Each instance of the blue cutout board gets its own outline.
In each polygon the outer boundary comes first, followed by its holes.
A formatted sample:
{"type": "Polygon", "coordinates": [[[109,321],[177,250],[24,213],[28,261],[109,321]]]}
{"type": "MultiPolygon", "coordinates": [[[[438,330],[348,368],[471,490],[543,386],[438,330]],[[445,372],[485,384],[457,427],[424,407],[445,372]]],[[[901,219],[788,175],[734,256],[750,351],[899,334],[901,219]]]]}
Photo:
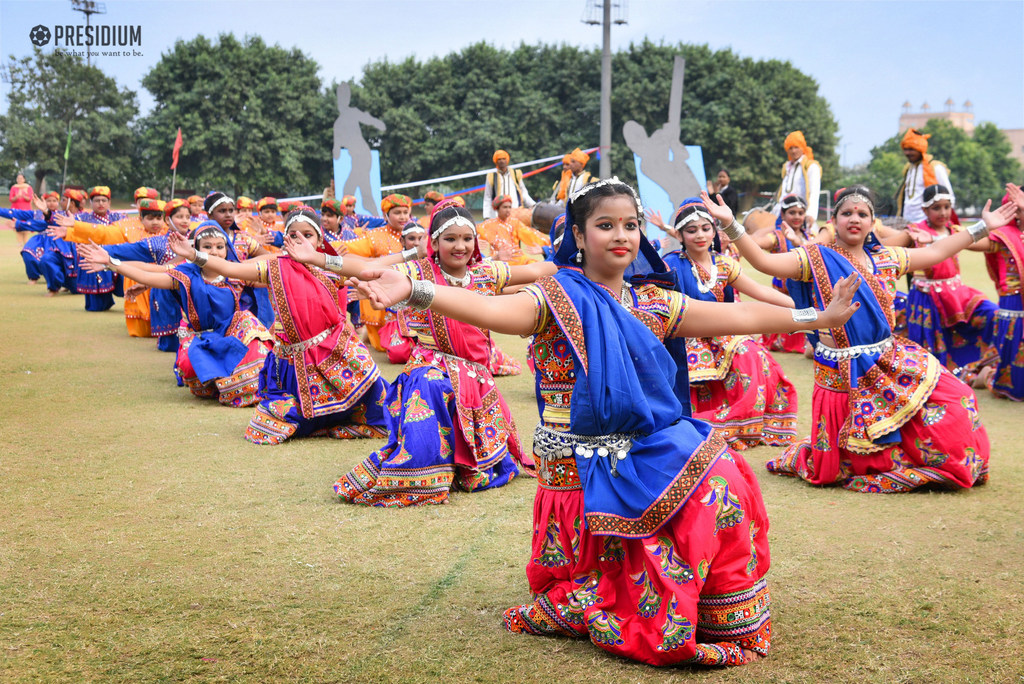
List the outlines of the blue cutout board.
{"type": "MultiPolygon", "coordinates": [[[[356,200],[356,213],[374,216],[379,216],[380,212],[379,208],[382,197],[381,192],[379,151],[371,149],[371,160],[370,179],[371,185],[370,192],[375,203],[374,207],[368,208],[363,205],[361,188],[357,190],[354,194],[356,200]]],[[[352,164],[349,150],[342,147],[339,151],[339,158],[333,160],[333,165],[336,195],[339,200],[345,194],[344,189],[345,183],[351,172],[352,164]]]]}
{"type": "MultiPolygon", "coordinates": [[[[659,211],[663,219],[667,224],[671,219],[676,209],[667,191],[654,181],[640,173],[640,157],[634,153],[633,158],[636,171],[638,189],[644,208],[659,211]]],[[[686,163],[700,184],[700,189],[706,188],[706,176],[701,147],[686,145],[686,149],[689,155],[686,163]]],[[[659,239],[665,235],[662,230],[650,224],[647,230],[648,239],[659,239]]]]}

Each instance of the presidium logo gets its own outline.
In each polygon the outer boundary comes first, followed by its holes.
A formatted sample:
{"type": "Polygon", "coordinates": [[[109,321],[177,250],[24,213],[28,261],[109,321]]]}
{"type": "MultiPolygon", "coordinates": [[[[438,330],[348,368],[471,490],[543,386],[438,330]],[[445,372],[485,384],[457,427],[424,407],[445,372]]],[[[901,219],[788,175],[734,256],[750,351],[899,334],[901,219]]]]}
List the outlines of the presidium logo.
{"type": "Polygon", "coordinates": [[[50,44],[52,38],[54,48],[99,47],[118,47],[141,46],[141,25],[100,25],[96,26],[68,25],[54,25],[52,33],[49,27],[42,25],[36,25],[30,30],[29,37],[34,46],[43,47],[50,44]]]}

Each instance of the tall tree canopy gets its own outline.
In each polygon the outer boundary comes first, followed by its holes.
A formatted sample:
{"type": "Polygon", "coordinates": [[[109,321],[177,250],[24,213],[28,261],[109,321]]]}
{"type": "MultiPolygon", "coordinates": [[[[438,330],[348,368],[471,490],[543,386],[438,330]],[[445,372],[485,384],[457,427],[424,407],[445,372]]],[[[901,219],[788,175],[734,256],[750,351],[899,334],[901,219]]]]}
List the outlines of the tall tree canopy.
{"type": "MultiPolygon", "coordinates": [[[[595,145],[599,138],[600,52],[571,46],[522,45],[509,52],[480,42],[446,56],[419,63],[411,58],[399,63],[380,61],[369,64],[352,97],[355,105],[381,118],[389,128],[370,139],[381,151],[384,183],[436,176],[487,166],[496,146],[509,150],[514,161],[563,154],[576,146],[595,145]]],[[[802,129],[823,166],[826,182],[837,174],[836,125],[826,101],[817,92],[817,83],[787,62],[754,60],[703,46],[657,45],[645,40],[613,55],[613,172],[633,181],[632,157],[622,137],[623,123],[636,119],[650,133],[666,123],[674,55],[682,54],[687,59],[680,133],[682,142],[702,146],[707,167],[728,166],[737,184],[750,189],[775,188],[784,158],[783,139],[793,129],[802,129]]],[[[549,195],[553,174],[530,184],[534,196],[549,195]]]]}
{"type": "MultiPolygon", "coordinates": [[[[971,136],[944,119],[931,119],[920,131],[931,135],[927,152],[948,166],[958,208],[981,208],[988,199],[998,202],[1003,195],[1005,182],[1022,182],[1020,163],[1010,155],[1012,147],[1005,135],[992,122],[985,122],[977,126],[971,136]]],[[[893,214],[896,208],[895,196],[902,181],[906,159],[900,147],[903,134],[897,134],[871,150],[871,160],[864,171],[851,174],[843,180],[843,184],[864,183],[876,193],[880,213],[893,214]]]]}
{"type": "Polygon", "coordinates": [[[34,185],[38,189],[45,176],[52,175],[59,181],[64,167],[64,155],[69,124],[73,132],[68,167],[68,184],[104,184],[123,191],[131,181],[128,177],[132,136],[129,124],[138,112],[135,92],[118,88],[116,82],[95,67],[87,66],[81,58],[58,52],[45,53],[36,48],[31,56],[18,59],[12,56],[4,69],[4,78],[10,85],[7,111],[0,119],[0,174],[11,178],[34,163],[34,185]]]}
{"type": "Polygon", "coordinates": [[[153,111],[140,122],[140,165],[150,180],[170,183],[170,154],[177,128],[181,127],[184,141],[178,168],[178,187],[218,188],[236,193],[307,192],[330,178],[332,126],[336,113],[334,94],[325,93],[317,73],[319,65],[299,50],[266,45],[260,37],[246,37],[242,42],[231,35],[220,35],[215,43],[202,36],[187,42],[179,41],[141,81],[157,102],[153,111]]]}

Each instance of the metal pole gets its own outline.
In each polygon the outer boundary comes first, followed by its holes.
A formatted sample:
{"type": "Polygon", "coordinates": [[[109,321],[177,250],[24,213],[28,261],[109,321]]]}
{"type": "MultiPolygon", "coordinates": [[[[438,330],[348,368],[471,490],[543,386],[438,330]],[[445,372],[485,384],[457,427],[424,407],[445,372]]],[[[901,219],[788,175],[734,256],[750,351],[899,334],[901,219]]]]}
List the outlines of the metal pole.
{"type": "Polygon", "coordinates": [[[612,0],[602,0],[603,14],[603,36],[601,82],[600,142],[599,177],[604,178],[612,177],[610,156],[611,144],[611,101],[612,81],[611,34],[611,10],[612,0]]]}
{"type": "Polygon", "coordinates": [[[172,179],[172,185],[170,193],[170,199],[173,200],[175,196],[174,195],[176,180],[176,166],[173,170],[172,179]]]}
{"type": "MultiPolygon", "coordinates": [[[[67,170],[69,153],[65,154],[65,161],[62,179],[61,190],[62,195],[66,187],[66,174],[67,170]]],[[[68,127],[68,135],[70,138],[70,121],[68,127]]],[[[66,153],[68,150],[68,141],[66,141],[66,153]]]]}

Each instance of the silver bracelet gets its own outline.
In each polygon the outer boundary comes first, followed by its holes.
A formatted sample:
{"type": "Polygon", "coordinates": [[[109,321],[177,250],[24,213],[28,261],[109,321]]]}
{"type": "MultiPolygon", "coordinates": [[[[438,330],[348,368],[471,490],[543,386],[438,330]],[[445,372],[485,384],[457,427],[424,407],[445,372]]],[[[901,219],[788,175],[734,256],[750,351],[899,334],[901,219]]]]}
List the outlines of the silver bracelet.
{"type": "Polygon", "coordinates": [[[435,295],[435,287],[433,282],[425,280],[412,280],[412,289],[409,297],[403,303],[414,309],[423,310],[428,309],[433,300],[435,295]]]}
{"type": "Polygon", "coordinates": [[[723,231],[730,240],[731,241],[737,241],[742,235],[746,234],[746,230],[743,225],[734,219],[732,223],[724,228],[723,231]]]}
{"type": "Polygon", "coordinates": [[[196,252],[190,261],[201,268],[205,266],[207,263],[209,255],[205,252],[197,250],[193,250],[196,252]]]}
{"type": "Polygon", "coordinates": [[[336,273],[341,273],[343,266],[343,256],[339,255],[325,255],[325,267],[326,269],[336,273]]]}
{"type": "Polygon", "coordinates": [[[976,242],[988,236],[989,231],[987,224],[982,220],[966,228],[971,237],[972,242],[976,242]]]}
{"type": "Polygon", "coordinates": [[[114,267],[121,265],[121,260],[113,257],[109,257],[109,264],[106,265],[105,270],[112,271],[116,272],[114,267]]]}
{"type": "Polygon", "coordinates": [[[412,261],[417,259],[419,253],[417,248],[413,247],[402,251],[401,254],[404,262],[412,261]]]}
{"type": "Polygon", "coordinates": [[[812,307],[806,307],[808,308],[796,309],[791,309],[792,320],[797,323],[809,323],[817,321],[818,317],[818,310],[812,307]]]}

